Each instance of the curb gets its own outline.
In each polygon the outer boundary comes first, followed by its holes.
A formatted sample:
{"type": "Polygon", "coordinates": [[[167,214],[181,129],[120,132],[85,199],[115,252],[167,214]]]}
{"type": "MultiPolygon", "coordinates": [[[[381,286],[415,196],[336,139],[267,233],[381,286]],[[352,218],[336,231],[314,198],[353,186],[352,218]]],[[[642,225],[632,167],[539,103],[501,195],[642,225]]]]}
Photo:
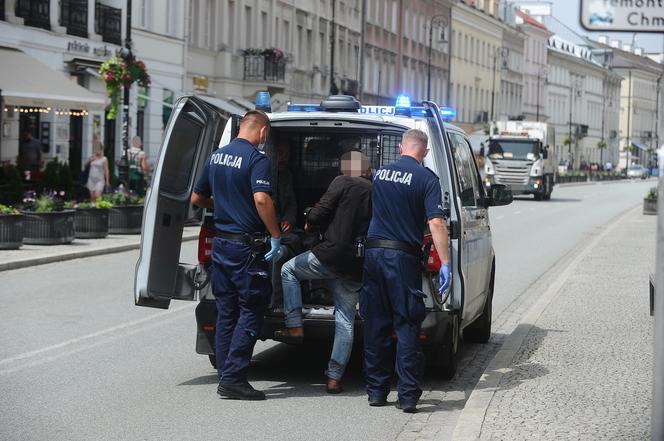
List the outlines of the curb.
{"type": "MultiPolygon", "coordinates": [[[[560,187],[562,188],[579,186],[604,185],[637,182],[641,182],[641,180],[631,179],[619,179],[621,180],[601,181],[588,181],[584,182],[564,183],[560,184],[556,183],[553,188],[560,187]]],[[[656,183],[656,179],[650,178],[642,181],[646,182],[652,180],[656,183]]]]}
{"type": "Polygon", "coordinates": [[[476,441],[480,439],[482,428],[487,411],[504,375],[510,371],[510,365],[532,328],[556,296],[579,263],[608,235],[616,228],[623,223],[624,219],[634,214],[641,207],[637,206],[628,210],[617,218],[576,255],[564,268],[562,272],[526,313],[516,328],[505,340],[501,348],[491,361],[478,381],[459,416],[452,437],[453,441],[476,441]]]}
{"type": "MultiPolygon", "coordinates": [[[[116,245],[104,248],[97,248],[85,250],[66,252],[59,254],[21,259],[9,262],[0,263],[0,272],[5,271],[18,269],[40,265],[51,263],[83,258],[117,253],[139,249],[140,245],[140,240],[135,243],[116,245]]],[[[183,235],[182,240],[184,242],[198,239],[198,233],[194,234],[191,233],[183,235]]]]}

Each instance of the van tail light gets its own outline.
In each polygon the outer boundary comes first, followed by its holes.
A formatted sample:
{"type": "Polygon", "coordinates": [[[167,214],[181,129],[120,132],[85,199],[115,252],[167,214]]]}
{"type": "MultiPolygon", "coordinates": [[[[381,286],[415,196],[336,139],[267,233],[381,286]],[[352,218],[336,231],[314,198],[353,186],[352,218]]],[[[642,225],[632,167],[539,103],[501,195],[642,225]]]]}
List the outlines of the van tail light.
{"type": "Polygon", "coordinates": [[[212,261],[212,253],[214,237],[214,229],[204,226],[202,226],[199,233],[198,250],[198,260],[200,264],[210,264],[212,261]]]}
{"type": "Polygon", "coordinates": [[[429,273],[436,273],[440,272],[441,266],[441,262],[438,254],[435,247],[431,234],[425,234],[423,242],[423,249],[427,256],[426,265],[425,271],[429,273]]]}

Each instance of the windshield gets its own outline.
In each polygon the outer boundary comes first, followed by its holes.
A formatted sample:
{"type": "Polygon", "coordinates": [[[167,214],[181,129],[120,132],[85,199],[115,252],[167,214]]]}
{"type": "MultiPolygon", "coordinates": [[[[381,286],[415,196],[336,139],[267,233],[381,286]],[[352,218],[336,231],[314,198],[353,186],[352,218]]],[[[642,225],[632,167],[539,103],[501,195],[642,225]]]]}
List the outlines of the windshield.
{"type": "Polygon", "coordinates": [[[639,171],[643,169],[644,168],[640,165],[633,165],[628,169],[635,171],[639,171]]]}
{"type": "Polygon", "coordinates": [[[489,144],[489,150],[488,155],[490,159],[502,159],[525,160],[534,160],[539,153],[538,148],[539,141],[527,140],[500,140],[492,139],[489,144]]]}

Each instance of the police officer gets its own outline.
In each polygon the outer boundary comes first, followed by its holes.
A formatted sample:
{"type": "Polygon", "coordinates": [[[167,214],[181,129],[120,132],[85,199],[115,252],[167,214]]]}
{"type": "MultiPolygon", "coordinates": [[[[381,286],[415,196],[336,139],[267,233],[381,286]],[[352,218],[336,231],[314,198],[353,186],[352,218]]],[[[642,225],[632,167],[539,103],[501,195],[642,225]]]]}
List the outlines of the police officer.
{"type": "Polygon", "coordinates": [[[219,379],[218,394],[224,398],[250,400],[265,400],[265,394],[254,389],[247,381],[247,372],[257,338],[262,327],[263,317],[271,295],[271,284],[268,271],[268,262],[279,253],[281,236],[271,196],[271,181],[270,162],[260,149],[266,141],[270,128],[269,118],[262,111],[249,111],[241,120],[238,136],[226,146],[212,152],[192,195],[191,202],[201,207],[214,208],[215,234],[213,249],[212,289],[216,299],[217,313],[215,348],[219,379]],[[267,241],[266,228],[272,237],[267,241]],[[270,249],[265,253],[269,241],[270,249]]]}
{"type": "Polygon", "coordinates": [[[420,164],[428,152],[428,136],[420,130],[411,129],[404,133],[400,147],[401,159],[382,168],[375,175],[372,192],[372,217],[367,236],[363,284],[360,299],[360,313],[364,321],[364,356],[368,398],[370,406],[384,406],[389,393],[392,367],[391,347],[393,330],[397,337],[396,364],[398,399],[398,407],[408,413],[414,412],[422,392],[418,385],[423,369],[423,357],[419,343],[420,328],[426,314],[421,287],[421,251],[425,219],[427,219],[434,243],[442,263],[440,274],[440,292],[444,292],[450,285],[450,280],[447,226],[443,218],[442,197],[438,176],[420,164]]]}

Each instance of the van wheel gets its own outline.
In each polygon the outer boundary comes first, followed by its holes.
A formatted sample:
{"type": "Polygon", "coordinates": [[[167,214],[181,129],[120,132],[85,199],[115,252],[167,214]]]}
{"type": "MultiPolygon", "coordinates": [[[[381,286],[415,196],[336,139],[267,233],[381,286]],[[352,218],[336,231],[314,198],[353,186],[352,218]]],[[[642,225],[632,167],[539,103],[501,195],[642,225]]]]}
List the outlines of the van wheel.
{"type": "Polygon", "coordinates": [[[217,369],[216,362],[216,354],[209,354],[208,356],[211,364],[214,369],[217,369]]]}
{"type": "Polygon", "coordinates": [[[458,362],[459,332],[459,318],[458,314],[453,314],[451,323],[446,331],[446,334],[442,343],[434,346],[428,351],[429,366],[434,377],[444,380],[450,380],[455,376],[457,368],[458,362]]]}
{"type": "Polygon", "coordinates": [[[474,322],[464,329],[464,338],[471,342],[478,343],[487,343],[490,338],[491,334],[492,310],[492,304],[494,280],[493,270],[490,283],[488,296],[485,302],[484,308],[480,317],[477,318],[474,322]]]}

